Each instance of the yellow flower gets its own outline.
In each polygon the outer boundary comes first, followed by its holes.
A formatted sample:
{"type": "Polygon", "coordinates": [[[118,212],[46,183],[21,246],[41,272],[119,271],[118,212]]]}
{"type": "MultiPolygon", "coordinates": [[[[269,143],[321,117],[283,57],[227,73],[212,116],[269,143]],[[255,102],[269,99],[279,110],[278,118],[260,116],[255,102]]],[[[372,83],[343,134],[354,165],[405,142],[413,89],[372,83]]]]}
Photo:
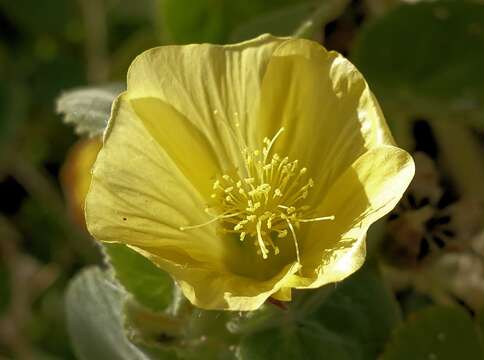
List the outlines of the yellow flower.
{"type": "Polygon", "coordinates": [[[133,62],[128,73],[127,91],[115,101],[102,148],[93,170],[93,178],[86,205],[87,226],[93,236],[100,241],[126,244],[172,275],[193,305],[208,309],[254,310],[270,296],[280,300],[291,300],[291,288],[314,288],[343,279],[361,267],[365,257],[365,237],[368,227],[395,206],[413,176],[414,166],[410,155],[395,146],[379,107],[361,74],[345,58],[310,41],[265,35],[250,41],[226,46],[211,45],[163,46],[144,52],[133,62]]]}

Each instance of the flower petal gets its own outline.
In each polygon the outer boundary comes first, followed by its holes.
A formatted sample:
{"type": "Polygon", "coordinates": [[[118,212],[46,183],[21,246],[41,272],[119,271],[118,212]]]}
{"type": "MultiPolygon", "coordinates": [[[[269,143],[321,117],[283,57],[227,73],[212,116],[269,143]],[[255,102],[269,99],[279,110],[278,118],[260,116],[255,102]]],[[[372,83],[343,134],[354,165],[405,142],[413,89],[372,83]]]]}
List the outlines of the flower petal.
{"type": "Polygon", "coordinates": [[[383,145],[370,150],[357,159],[340,177],[331,188],[317,211],[326,214],[335,215],[335,220],[331,221],[316,223],[309,229],[301,248],[303,266],[302,271],[305,276],[314,279],[309,284],[305,284],[301,287],[318,287],[328,283],[341,280],[355,271],[363,262],[365,254],[365,237],[367,230],[370,225],[393,209],[400,199],[414,175],[414,163],[410,155],[402,149],[387,145],[383,145]],[[310,274],[307,269],[317,269],[316,273],[310,274]]]}
{"type": "Polygon", "coordinates": [[[216,156],[206,139],[198,129],[171,106],[156,98],[138,98],[131,101],[132,107],[147,129],[152,137],[156,140],[163,149],[187,178],[191,180],[200,192],[208,199],[212,191],[212,184],[216,176],[220,171],[220,165],[218,164],[216,156]]]}
{"type": "Polygon", "coordinates": [[[154,263],[162,269],[172,274],[180,286],[184,294],[192,304],[201,308],[208,309],[227,309],[235,311],[246,311],[255,310],[261,306],[271,295],[278,292],[285,283],[300,269],[300,265],[296,263],[292,263],[287,265],[277,274],[271,279],[264,281],[255,281],[249,278],[235,275],[229,272],[223,272],[215,271],[206,266],[195,265],[189,266],[182,266],[178,263],[173,262],[168,259],[165,252],[161,253],[149,248],[135,247],[131,247],[148,258],[154,263]]]}
{"type": "Polygon", "coordinates": [[[368,149],[383,144],[394,144],[379,107],[362,76],[350,62],[336,52],[328,52],[320,45],[309,40],[295,39],[285,42],[276,49],[268,65],[262,84],[259,119],[261,137],[271,137],[283,126],[285,130],[274,146],[274,151],[293,160],[298,159],[302,166],[306,166],[316,183],[312,198],[320,199],[332,183],[362,154],[368,149]]]}
{"type": "Polygon", "coordinates": [[[128,92],[130,99],[146,97],[156,97],[171,105],[180,113],[188,119],[205,135],[219,157],[219,161],[225,168],[229,168],[240,161],[240,139],[249,144],[253,142],[254,135],[250,133],[248,123],[254,121],[254,107],[259,94],[261,81],[268,61],[273,51],[284,40],[267,35],[263,35],[253,40],[233,45],[223,46],[207,44],[183,46],[163,46],[146,51],[135,59],[128,72],[128,92]]]}
{"type": "MultiPolygon", "coordinates": [[[[90,233],[99,241],[118,242],[140,246],[150,246],[159,249],[181,249],[177,251],[167,251],[167,258],[184,263],[213,262],[214,266],[223,267],[221,260],[223,250],[213,228],[209,226],[189,231],[181,231],[180,226],[207,222],[208,215],[204,213],[205,201],[197,189],[197,178],[188,180],[169,155],[152,136],[134,111],[130,103],[123,93],[114,103],[111,117],[102,148],[95,163],[91,185],[86,201],[86,220],[90,233]]],[[[187,135],[180,131],[180,138],[187,135]]]]}

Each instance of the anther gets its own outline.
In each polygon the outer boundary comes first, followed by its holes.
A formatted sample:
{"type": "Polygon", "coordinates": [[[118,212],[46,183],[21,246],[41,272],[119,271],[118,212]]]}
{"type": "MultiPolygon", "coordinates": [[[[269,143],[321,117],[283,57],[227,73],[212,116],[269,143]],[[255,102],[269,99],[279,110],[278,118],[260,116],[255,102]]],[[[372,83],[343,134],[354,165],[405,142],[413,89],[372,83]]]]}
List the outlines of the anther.
{"type": "Polygon", "coordinates": [[[335,218],[335,216],[333,215],[331,216],[319,217],[315,218],[305,219],[299,219],[296,221],[304,223],[311,222],[321,221],[328,220],[334,220],[335,218]]]}

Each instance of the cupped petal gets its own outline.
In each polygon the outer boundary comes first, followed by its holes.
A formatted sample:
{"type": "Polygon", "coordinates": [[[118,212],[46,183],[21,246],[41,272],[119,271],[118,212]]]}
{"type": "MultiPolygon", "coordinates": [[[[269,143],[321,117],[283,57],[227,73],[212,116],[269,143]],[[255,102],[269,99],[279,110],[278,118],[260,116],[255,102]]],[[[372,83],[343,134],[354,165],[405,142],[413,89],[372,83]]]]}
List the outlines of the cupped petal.
{"type": "Polygon", "coordinates": [[[162,269],[170,273],[177,281],[183,293],[191,303],[200,308],[212,310],[250,311],[259,308],[270,296],[279,291],[300,268],[299,264],[295,262],[287,265],[283,268],[273,277],[265,281],[255,281],[249,278],[236,275],[230,272],[222,272],[198,265],[184,266],[172,261],[167,257],[165,252],[161,253],[157,249],[138,247],[134,246],[134,250],[145,256],[162,269]]]}
{"type": "Polygon", "coordinates": [[[413,160],[407,152],[399,148],[388,145],[384,145],[371,149],[357,159],[339,178],[333,185],[317,210],[322,213],[335,215],[335,219],[331,221],[316,223],[309,228],[301,247],[302,267],[302,276],[297,287],[318,287],[328,283],[341,280],[357,270],[363,263],[365,256],[365,236],[370,225],[392,210],[401,198],[413,177],[415,169],[413,160]]]}
{"type": "Polygon", "coordinates": [[[320,45],[311,41],[299,39],[292,39],[283,43],[274,51],[263,79],[259,107],[258,123],[260,138],[271,137],[281,128],[285,129],[274,146],[274,151],[293,160],[298,159],[302,166],[306,166],[315,182],[313,200],[322,198],[331,184],[360,156],[368,149],[384,144],[394,143],[378,104],[369,89],[363,77],[349,61],[336,52],[328,52],[320,45]]]}
{"type": "MultiPolygon", "coordinates": [[[[198,224],[208,221],[209,217],[204,211],[206,202],[199,190],[205,188],[203,177],[193,177],[188,179],[171,157],[168,151],[151,134],[157,135],[156,130],[149,131],[146,125],[151,119],[141,120],[134,110],[125,93],[114,102],[111,118],[104,139],[104,143],[93,168],[91,185],[86,201],[86,220],[89,232],[99,241],[118,242],[136,246],[148,246],[160,249],[167,249],[167,258],[187,264],[211,263],[214,268],[223,266],[221,259],[225,250],[218,240],[212,225],[188,231],[181,231],[180,226],[198,224]]],[[[191,135],[182,128],[177,128],[179,141],[191,135]]],[[[177,115],[167,112],[159,115],[173,116],[173,120],[177,121],[177,115]]]]}
{"type": "Polygon", "coordinates": [[[213,149],[207,141],[202,132],[170,105],[165,103],[157,98],[138,98],[130,101],[133,110],[151,135],[159,144],[171,159],[175,162],[177,166],[187,179],[190,179],[207,200],[213,191],[212,186],[215,177],[220,173],[221,168],[213,149]]]}
{"type": "Polygon", "coordinates": [[[303,289],[317,288],[329,284],[341,281],[356,271],[364,264],[366,256],[366,230],[359,229],[346,233],[344,238],[341,239],[337,247],[332,249],[326,249],[319,258],[320,264],[309,264],[307,261],[304,270],[287,277],[279,291],[272,296],[277,299],[283,301],[290,301],[292,298],[292,288],[303,289]],[[316,267],[309,270],[312,265],[316,267]]]}
{"type": "Polygon", "coordinates": [[[263,75],[267,64],[273,51],[284,39],[276,38],[269,35],[264,35],[255,39],[237,44],[224,46],[208,44],[181,46],[163,46],[146,51],[136,58],[129,69],[127,84],[130,99],[155,97],[169,104],[198,128],[213,147],[220,163],[226,168],[230,168],[239,163],[243,145],[253,145],[255,135],[249,131],[248,123],[254,121],[255,112],[254,108],[259,95],[263,75]]]}

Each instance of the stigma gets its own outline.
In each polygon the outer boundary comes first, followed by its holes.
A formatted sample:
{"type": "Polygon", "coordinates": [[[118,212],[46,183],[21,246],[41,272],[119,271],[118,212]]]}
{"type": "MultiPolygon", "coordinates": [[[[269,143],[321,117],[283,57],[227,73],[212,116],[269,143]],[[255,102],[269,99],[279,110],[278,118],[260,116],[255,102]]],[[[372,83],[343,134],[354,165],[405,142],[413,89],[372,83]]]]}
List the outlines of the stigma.
{"type": "Polygon", "coordinates": [[[308,171],[306,167],[301,167],[298,160],[293,160],[271,152],[272,147],[277,139],[283,132],[285,128],[281,128],[272,139],[264,138],[262,150],[255,150],[243,149],[244,168],[238,171],[235,175],[223,174],[213,183],[213,192],[211,196],[214,205],[208,209],[218,214],[206,223],[192,226],[180,227],[182,231],[201,227],[217,222],[221,232],[236,234],[240,242],[252,241],[261,257],[266,260],[271,253],[277,255],[280,251],[278,244],[282,241],[292,240],[294,244],[297,260],[300,264],[300,254],[297,233],[302,223],[334,220],[334,216],[308,217],[312,213],[311,207],[307,205],[307,200],[314,185],[313,179],[308,176],[308,171]]]}

